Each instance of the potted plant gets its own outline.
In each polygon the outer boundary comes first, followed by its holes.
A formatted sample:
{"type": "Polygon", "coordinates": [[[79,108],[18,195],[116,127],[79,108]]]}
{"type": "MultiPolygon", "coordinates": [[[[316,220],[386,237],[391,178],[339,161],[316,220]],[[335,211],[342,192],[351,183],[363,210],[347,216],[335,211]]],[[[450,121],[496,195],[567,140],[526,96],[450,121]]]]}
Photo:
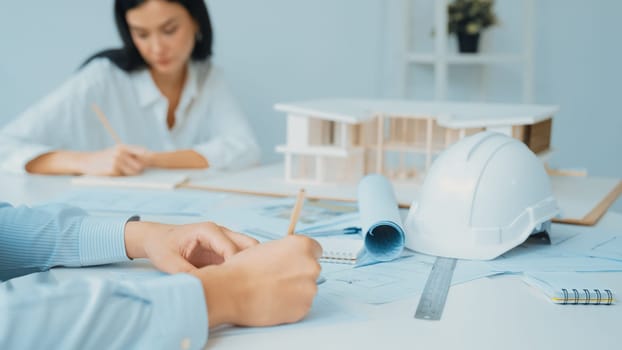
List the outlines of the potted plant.
{"type": "Polygon", "coordinates": [[[448,30],[449,34],[456,34],[458,39],[459,49],[460,53],[476,53],[478,50],[478,46],[480,34],[484,29],[497,23],[497,19],[492,9],[494,0],[455,0],[448,5],[448,30]]]}

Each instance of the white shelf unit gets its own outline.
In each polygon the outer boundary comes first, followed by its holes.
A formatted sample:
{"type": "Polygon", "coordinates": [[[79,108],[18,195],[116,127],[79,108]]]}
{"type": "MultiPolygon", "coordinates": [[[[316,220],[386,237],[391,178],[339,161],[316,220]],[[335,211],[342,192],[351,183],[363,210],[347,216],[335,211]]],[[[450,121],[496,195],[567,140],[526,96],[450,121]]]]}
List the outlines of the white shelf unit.
{"type": "Polygon", "coordinates": [[[434,0],[434,44],[433,52],[427,53],[416,52],[411,49],[412,41],[411,31],[412,27],[413,0],[403,0],[404,28],[403,60],[404,68],[403,72],[402,91],[403,96],[407,97],[409,89],[413,83],[410,78],[412,65],[429,65],[433,68],[434,82],[434,99],[438,101],[448,100],[449,66],[454,65],[461,65],[466,66],[470,65],[483,67],[483,75],[487,65],[496,64],[518,64],[522,66],[522,103],[533,103],[533,32],[534,0],[523,0],[522,48],[521,52],[516,54],[490,53],[464,54],[449,52],[448,43],[450,39],[447,29],[448,16],[446,11],[450,0],[434,0]]]}

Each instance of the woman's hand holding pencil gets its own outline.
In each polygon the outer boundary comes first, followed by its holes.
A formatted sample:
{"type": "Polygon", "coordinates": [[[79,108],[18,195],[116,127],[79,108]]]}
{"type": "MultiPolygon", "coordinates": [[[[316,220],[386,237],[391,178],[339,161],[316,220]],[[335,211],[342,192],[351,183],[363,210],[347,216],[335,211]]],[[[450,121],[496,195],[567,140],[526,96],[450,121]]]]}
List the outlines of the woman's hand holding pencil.
{"type": "Polygon", "coordinates": [[[83,166],[83,173],[91,175],[122,176],[133,175],[137,175],[143,172],[148,166],[148,156],[151,152],[142,147],[127,145],[123,144],[122,140],[116,132],[105,114],[97,104],[93,103],[91,107],[99,120],[115,142],[115,146],[98,152],[94,152],[85,156],[83,166]]]}
{"type": "Polygon", "coordinates": [[[129,145],[118,144],[110,148],[100,151],[87,153],[83,155],[81,163],[82,173],[90,175],[117,176],[126,176],[137,175],[141,173],[148,167],[144,159],[143,155],[149,151],[141,147],[129,145]]]}
{"type": "Polygon", "coordinates": [[[145,148],[136,146],[125,145],[122,140],[113,127],[108,118],[102,110],[97,104],[93,103],[91,108],[105,129],[114,141],[116,145],[116,147],[93,154],[91,158],[94,158],[93,166],[88,166],[80,173],[89,174],[114,176],[135,175],[140,174],[144,169],[152,167],[157,168],[168,168],[173,169],[185,168],[204,169],[209,167],[209,163],[204,156],[191,149],[187,149],[162,152],[153,152],[145,148]]]}

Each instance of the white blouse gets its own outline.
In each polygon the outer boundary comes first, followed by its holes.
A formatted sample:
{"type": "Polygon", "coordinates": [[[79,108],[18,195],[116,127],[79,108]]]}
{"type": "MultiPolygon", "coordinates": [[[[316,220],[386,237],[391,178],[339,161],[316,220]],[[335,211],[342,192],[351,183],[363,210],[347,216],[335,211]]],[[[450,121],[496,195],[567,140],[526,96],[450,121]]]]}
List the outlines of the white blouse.
{"type": "Polygon", "coordinates": [[[129,73],[120,69],[107,59],[100,58],[93,61],[79,71],[59,88],[0,130],[0,169],[21,173],[25,172],[25,165],[34,158],[54,150],[95,151],[113,147],[114,141],[91,108],[96,103],[108,118],[112,127],[125,144],[142,146],[152,151],[171,151],[181,149],[192,149],[206,158],[211,168],[228,169],[245,167],[257,162],[259,158],[259,149],[250,125],[226,86],[221,72],[208,62],[193,62],[189,64],[188,75],[175,114],[175,125],[169,130],[167,123],[168,101],[160,92],[146,69],[129,73]]]}

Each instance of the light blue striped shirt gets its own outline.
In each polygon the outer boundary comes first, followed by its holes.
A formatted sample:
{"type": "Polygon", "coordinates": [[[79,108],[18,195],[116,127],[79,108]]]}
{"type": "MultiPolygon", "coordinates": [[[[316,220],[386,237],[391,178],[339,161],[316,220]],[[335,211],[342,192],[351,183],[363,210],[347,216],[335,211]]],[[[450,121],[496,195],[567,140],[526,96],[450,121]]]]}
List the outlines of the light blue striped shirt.
{"type": "Polygon", "coordinates": [[[16,208],[0,202],[0,280],[7,281],[0,284],[0,349],[56,348],[69,349],[129,349],[133,348],[160,349],[201,349],[207,341],[208,324],[205,301],[200,281],[189,275],[164,275],[148,279],[119,281],[110,279],[92,278],[72,279],[58,282],[30,276],[9,280],[32,272],[43,271],[55,266],[82,266],[127,261],[124,242],[124,227],[128,219],[100,218],[89,216],[82,210],[58,204],[33,208],[21,207],[16,208]]]}

